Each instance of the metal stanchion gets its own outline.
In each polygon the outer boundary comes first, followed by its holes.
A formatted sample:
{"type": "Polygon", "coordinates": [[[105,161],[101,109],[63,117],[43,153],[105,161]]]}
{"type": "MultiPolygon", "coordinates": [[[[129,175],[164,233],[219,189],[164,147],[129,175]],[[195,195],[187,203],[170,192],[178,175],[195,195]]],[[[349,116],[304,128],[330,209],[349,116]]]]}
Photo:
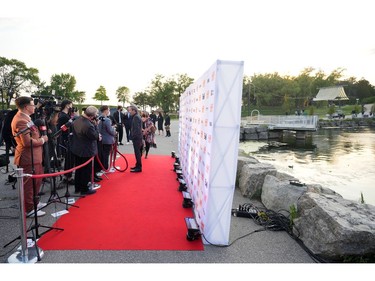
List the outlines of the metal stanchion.
{"type": "Polygon", "coordinates": [[[17,168],[15,171],[15,175],[17,179],[17,183],[16,183],[19,195],[20,226],[21,233],[20,237],[21,241],[21,245],[14,254],[11,255],[8,259],[8,263],[36,263],[39,259],[39,258],[43,256],[43,251],[36,246],[36,241],[32,241],[33,243],[28,244],[27,237],[26,216],[24,202],[24,195],[23,176],[24,176],[23,172],[23,168],[17,168]]]}

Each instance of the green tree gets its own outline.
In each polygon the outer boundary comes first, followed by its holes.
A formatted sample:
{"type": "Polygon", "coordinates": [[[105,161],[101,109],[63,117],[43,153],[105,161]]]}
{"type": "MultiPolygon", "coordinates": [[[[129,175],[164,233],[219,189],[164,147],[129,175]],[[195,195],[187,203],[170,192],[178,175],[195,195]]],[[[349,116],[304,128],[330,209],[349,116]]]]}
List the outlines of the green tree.
{"type": "Polygon", "coordinates": [[[2,106],[4,110],[4,100],[7,108],[9,108],[11,101],[19,96],[23,92],[34,92],[39,84],[40,84],[40,80],[38,75],[39,71],[35,68],[29,68],[22,62],[15,59],[8,59],[4,57],[0,57],[0,87],[2,106]]]}
{"type": "Polygon", "coordinates": [[[144,110],[149,103],[149,95],[145,92],[136,92],[134,95],[133,99],[133,103],[140,107],[144,110]]]}
{"type": "Polygon", "coordinates": [[[124,86],[120,86],[116,91],[116,97],[118,101],[118,102],[122,102],[122,106],[124,107],[126,102],[129,102],[129,95],[130,91],[128,87],[124,86]]]}
{"type": "Polygon", "coordinates": [[[194,79],[190,77],[185,73],[186,74],[178,74],[173,77],[173,79],[175,82],[175,94],[172,96],[176,99],[172,102],[174,103],[174,109],[179,104],[179,100],[181,96],[181,94],[185,92],[186,88],[187,88],[193,83],[194,79]]]}
{"type": "Polygon", "coordinates": [[[157,106],[161,107],[164,112],[168,112],[171,110],[169,109],[174,109],[177,107],[175,93],[176,82],[171,78],[166,78],[162,75],[158,73],[152,81],[151,84],[149,91],[154,100],[157,106]]]}
{"type": "Polygon", "coordinates": [[[93,98],[93,99],[101,102],[101,106],[103,103],[103,101],[108,101],[109,99],[109,97],[107,96],[105,87],[101,85],[97,90],[93,98]]]}

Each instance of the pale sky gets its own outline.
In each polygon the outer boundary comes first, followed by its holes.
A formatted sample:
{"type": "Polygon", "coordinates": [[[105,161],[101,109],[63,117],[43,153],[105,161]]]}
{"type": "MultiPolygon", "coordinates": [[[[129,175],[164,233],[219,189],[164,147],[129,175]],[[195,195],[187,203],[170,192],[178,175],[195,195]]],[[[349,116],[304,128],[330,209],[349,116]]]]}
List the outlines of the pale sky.
{"type": "Polygon", "coordinates": [[[180,73],[184,73],[197,80],[217,60],[244,61],[244,75],[251,75],[277,72],[281,75],[298,75],[306,66],[321,70],[327,74],[339,67],[344,68],[345,77],[354,76],[358,79],[365,78],[375,86],[375,27],[373,1],[363,0],[347,1],[311,0],[226,0],[140,0],[126,1],[104,0],[100,1],[66,0],[32,0],[0,0],[0,56],[22,61],[29,67],[38,68],[41,79],[49,84],[51,76],[55,74],[68,73],[76,77],[77,83],[76,90],[85,91],[88,103],[100,85],[104,86],[112,102],[116,105],[115,92],[119,86],[128,86],[132,94],[146,89],[157,73],[168,77],[180,73]]]}

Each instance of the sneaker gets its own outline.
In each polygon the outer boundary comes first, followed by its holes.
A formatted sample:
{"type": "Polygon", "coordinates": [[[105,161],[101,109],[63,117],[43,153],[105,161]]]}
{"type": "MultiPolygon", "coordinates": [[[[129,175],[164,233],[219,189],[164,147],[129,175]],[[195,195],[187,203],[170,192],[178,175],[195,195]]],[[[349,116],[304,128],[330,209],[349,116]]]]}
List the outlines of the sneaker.
{"type": "Polygon", "coordinates": [[[99,189],[101,186],[100,184],[96,183],[95,182],[93,187],[91,184],[91,182],[89,182],[88,185],[90,188],[91,186],[93,190],[99,189]]]}
{"type": "Polygon", "coordinates": [[[131,143],[128,142],[125,144],[129,145],[131,143]]]}
{"type": "Polygon", "coordinates": [[[97,177],[100,177],[105,173],[102,171],[98,172],[96,174],[97,177]]]}
{"type": "Polygon", "coordinates": [[[109,169],[110,174],[111,173],[113,173],[117,170],[116,169],[112,167],[112,168],[109,169]]]}
{"type": "Polygon", "coordinates": [[[39,202],[37,206],[37,209],[40,209],[48,205],[46,204],[48,203],[39,202]]]}
{"type": "MultiPolygon", "coordinates": [[[[37,217],[40,217],[45,215],[46,213],[43,211],[39,210],[38,212],[37,210],[37,217]]],[[[34,216],[34,210],[31,211],[27,213],[26,214],[27,218],[28,217],[34,216]]]]}
{"type": "Polygon", "coordinates": [[[89,195],[97,193],[96,192],[96,190],[90,189],[88,190],[79,192],[82,194],[80,195],[89,195]]]}

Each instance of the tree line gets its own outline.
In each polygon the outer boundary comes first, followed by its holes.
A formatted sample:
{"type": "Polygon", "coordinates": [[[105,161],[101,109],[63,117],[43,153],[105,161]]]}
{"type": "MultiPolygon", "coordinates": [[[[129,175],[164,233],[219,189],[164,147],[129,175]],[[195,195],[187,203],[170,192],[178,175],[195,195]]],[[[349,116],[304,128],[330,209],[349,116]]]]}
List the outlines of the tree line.
{"type": "MultiPolygon", "coordinates": [[[[317,94],[320,88],[338,85],[342,85],[352,104],[356,102],[365,103],[375,103],[375,87],[362,77],[359,81],[354,77],[343,79],[345,69],[337,68],[328,74],[310,67],[302,70],[298,76],[283,76],[277,73],[255,74],[251,76],[244,76],[243,81],[242,104],[244,109],[256,106],[282,106],[285,112],[292,112],[296,109],[304,109],[311,105],[313,99],[317,94]]],[[[65,73],[52,75],[49,83],[40,80],[38,68],[27,67],[25,63],[17,60],[0,57],[0,88],[2,107],[9,108],[12,100],[23,94],[28,93],[38,96],[52,96],[67,99],[80,104],[84,103],[87,93],[76,89],[76,80],[73,75],[65,73]]],[[[164,112],[177,111],[180,97],[185,90],[194,80],[186,74],[178,74],[168,77],[157,73],[144,91],[134,93],[131,101],[129,88],[125,86],[118,86],[115,95],[119,103],[133,103],[142,108],[161,108],[164,112]]],[[[93,95],[93,99],[101,102],[109,100],[105,87],[101,84],[93,95]]]]}

